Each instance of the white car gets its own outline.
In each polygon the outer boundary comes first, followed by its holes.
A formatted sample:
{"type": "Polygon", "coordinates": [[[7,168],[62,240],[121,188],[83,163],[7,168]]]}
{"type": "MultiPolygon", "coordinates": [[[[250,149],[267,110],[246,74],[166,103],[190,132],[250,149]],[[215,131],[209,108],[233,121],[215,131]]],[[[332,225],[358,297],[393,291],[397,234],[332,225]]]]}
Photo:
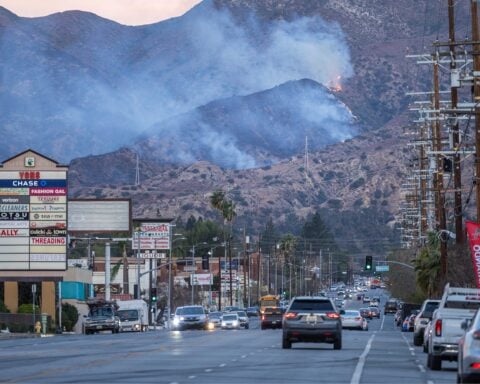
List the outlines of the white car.
{"type": "Polygon", "coordinates": [[[365,327],[365,321],[363,320],[367,320],[363,318],[358,310],[347,310],[345,311],[341,311],[341,318],[342,328],[357,329],[364,330],[368,330],[368,321],[365,327]]]}
{"type": "Polygon", "coordinates": [[[222,317],[221,324],[221,328],[224,329],[240,329],[240,322],[239,317],[237,313],[225,313],[222,317]]]}

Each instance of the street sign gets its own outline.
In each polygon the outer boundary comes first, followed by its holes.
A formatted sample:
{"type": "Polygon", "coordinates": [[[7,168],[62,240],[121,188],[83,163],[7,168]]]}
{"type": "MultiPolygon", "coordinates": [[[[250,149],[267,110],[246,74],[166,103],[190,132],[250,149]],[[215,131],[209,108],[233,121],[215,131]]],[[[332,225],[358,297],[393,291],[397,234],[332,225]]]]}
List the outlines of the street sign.
{"type": "Polygon", "coordinates": [[[166,253],[150,252],[143,252],[139,254],[139,258],[146,259],[162,259],[166,258],[166,253]]]}
{"type": "Polygon", "coordinates": [[[376,272],[388,272],[389,270],[389,266],[387,265],[377,265],[375,268],[376,272]]]}

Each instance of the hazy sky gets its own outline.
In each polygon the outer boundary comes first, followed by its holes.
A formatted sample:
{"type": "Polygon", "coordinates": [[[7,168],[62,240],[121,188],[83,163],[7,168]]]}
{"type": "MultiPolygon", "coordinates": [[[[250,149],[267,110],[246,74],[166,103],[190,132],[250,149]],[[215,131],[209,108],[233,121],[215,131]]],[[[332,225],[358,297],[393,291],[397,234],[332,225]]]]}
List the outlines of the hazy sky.
{"type": "Polygon", "coordinates": [[[29,17],[34,17],[43,16],[58,12],[69,10],[80,10],[92,12],[102,17],[127,25],[138,25],[154,23],[169,18],[181,15],[202,0],[0,0],[0,5],[20,16],[29,17]]]}

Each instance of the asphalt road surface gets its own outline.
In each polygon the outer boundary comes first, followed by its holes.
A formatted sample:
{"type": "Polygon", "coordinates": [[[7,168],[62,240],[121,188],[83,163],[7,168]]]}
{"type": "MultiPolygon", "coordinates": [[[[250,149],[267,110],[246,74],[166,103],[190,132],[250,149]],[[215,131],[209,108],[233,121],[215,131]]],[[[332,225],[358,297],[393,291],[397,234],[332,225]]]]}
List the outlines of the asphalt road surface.
{"type": "MultiPolygon", "coordinates": [[[[115,383],[220,383],[263,383],[370,383],[454,383],[456,378],[456,363],[443,362],[441,371],[434,372],[426,368],[426,356],[420,347],[413,347],[412,333],[402,333],[393,323],[393,315],[384,316],[382,311],[381,318],[369,321],[369,331],[343,330],[343,350],[334,351],[331,344],[294,343],[291,350],[282,350],[281,345],[282,330],[259,330],[258,320],[252,320],[250,330],[230,330],[170,332],[166,330],[137,333],[56,336],[47,338],[15,339],[0,340],[0,382],[31,383],[76,383],[80,382],[115,383]]],[[[347,302],[347,308],[360,308],[362,304],[354,300],[347,302]]],[[[382,291],[376,290],[370,295],[379,295],[382,291]]],[[[387,297],[383,295],[381,305],[385,303],[387,297]]]]}

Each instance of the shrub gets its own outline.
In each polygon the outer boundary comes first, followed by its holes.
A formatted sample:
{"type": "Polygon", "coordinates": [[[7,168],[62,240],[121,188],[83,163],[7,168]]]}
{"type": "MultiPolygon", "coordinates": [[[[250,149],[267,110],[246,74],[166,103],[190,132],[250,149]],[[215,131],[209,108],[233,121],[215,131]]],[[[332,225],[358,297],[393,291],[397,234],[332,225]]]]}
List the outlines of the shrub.
{"type": "Polygon", "coordinates": [[[6,306],[3,302],[3,301],[0,300],[0,313],[10,313],[9,309],[6,306]]]}
{"type": "MultiPolygon", "coordinates": [[[[19,306],[17,313],[22,314],[32,314],[33,312],[33,305],[31,304],[23,304],[19,306]]],[[[35,307],[35,311],[38,315],[40,312],[40,308],[37,304],[35,307]]]]}
{"type": "Polygon", "coordinates": [[[78,320],[79,316],[78,310],[75,306],[68,303],[63,303],[62,306],[62,325],[65,327],[66,331],[70,332],[73,331],[74,327],[78,320]]]}

